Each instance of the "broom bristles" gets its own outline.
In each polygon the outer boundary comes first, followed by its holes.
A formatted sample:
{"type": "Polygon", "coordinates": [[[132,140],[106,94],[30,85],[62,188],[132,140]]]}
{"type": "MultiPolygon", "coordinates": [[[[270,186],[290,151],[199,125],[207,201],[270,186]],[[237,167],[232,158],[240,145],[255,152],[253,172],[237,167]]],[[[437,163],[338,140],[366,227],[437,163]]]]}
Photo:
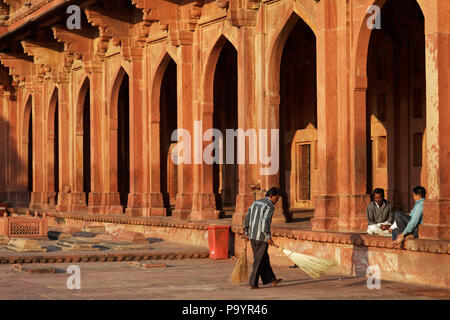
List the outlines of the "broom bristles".
{"type": "Polygon", "coordinates": [[[326,269],[336,264],[334,261],[319,258],[303,254],[297,253],[287,249],[280,248],[281,251],[287,256],[300,268],[307,274],[311,277],[316,279],[320,277],[324,273],[326,269]]]}
{"type": "Polygon", "coordinates": [[[246,248],[244,248],[238,260],[232,273],[230,277],[230,282],[235,284],[242,283],[248,281],[248,272],[247,255],[246,248]]]}

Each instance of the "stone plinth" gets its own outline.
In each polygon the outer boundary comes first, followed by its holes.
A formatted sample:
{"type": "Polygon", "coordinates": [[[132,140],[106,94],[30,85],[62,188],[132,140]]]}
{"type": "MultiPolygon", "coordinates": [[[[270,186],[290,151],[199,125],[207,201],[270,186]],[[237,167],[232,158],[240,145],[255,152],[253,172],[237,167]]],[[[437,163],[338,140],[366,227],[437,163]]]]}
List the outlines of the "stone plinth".
{"type": "Polygon", "coordinates": [[[9,241],[9,242],[6,248],[10,250],[16,251],[19,252],[44,252],[48,251],[46,249],[41,247],[37,240],[30,239],[14,238],[9,241]]]}
{"type": "Polygon", "coordinates": [[[59,240],[57,241],[57,245],[61,246],[63,250],[68,251],[97,251],[100,249],[98,248],[94,248],[92,243],[86,242],[82,240],[72,239],[62,239],[64,240],[59,240]]]}

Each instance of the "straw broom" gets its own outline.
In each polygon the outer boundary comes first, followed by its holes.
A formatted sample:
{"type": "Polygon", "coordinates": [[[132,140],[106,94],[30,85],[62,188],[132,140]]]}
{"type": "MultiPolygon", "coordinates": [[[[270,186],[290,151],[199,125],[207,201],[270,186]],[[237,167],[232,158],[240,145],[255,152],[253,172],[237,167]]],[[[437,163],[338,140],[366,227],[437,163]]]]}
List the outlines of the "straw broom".
{"type": "Polygon", "coordinates": [[[248,273],[247,252],[247,241],[245,241],[245,245],[243,250],[230,277],[229,281],[232,283],[236,284],[246,282],[248,281],[248,273]]]}
{"type": "Polygon", "coordinates": [[[326,269],[336,264],[334,261],[323,259],[318,258],[313,256],[302,254],[286,249],[282,248],[277,245],[274,245],[291,260],[307,274],[311,277],[315,279],[320,277],[324,273],[326,269]]]}

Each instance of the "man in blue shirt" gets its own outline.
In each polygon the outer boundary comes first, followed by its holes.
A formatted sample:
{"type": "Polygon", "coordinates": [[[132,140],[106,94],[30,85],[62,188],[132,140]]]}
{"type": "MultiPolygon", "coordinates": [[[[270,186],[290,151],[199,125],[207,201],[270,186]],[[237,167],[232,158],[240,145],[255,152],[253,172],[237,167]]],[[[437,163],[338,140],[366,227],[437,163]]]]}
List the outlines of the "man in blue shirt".
{"type": "Polygon", "coordinates": [[[243,226],[246,241],[250,240],[251,246],[253,251],[254,259],[253,269],[249,281],[250,289],[259,289],[258,283],[260,277],[264,285],[270,283],[275,287],[283,279],[277,279],[271,267],[268,252],[268,245],[275,245],[271,237],[271,223],[274,210],[274,206],[277,202],[281,194],[280,189],[273,187],[267,191],[265,198],[257,200],[253,203],[246,214],[243,226]]]}
{"type": "Polygon", "coordinates": [[[418,225],[422,224],[423,216],[423,204],[426,193],[425,188],[421,186],[417,186],[412,190],[415,203],[414,207],[411,212],[409,216],[400,212],[395,212],[395,223],[397,224],[397,228],[393,230],[392,235],[395,244],[399,244],[404,241],[405,237],[409,234],[413,234],[416,239],[418,236],[418,225]]]}

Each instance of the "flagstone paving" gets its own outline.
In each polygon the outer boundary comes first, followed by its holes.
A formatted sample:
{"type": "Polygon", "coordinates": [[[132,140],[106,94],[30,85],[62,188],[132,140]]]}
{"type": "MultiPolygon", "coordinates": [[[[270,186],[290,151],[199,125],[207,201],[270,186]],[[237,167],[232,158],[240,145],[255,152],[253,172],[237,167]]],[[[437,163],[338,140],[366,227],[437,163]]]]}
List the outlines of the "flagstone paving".
{"type": "MultiPolygon", "coordinates": [[[[70,264],[65,263],[49,264],[41,264],[46,267],[52,266],[56,268],[56,272],[52,274],[28,274],[8,264],[0,265],[0,299],[71,299],[75,300],[84,299],[143,299],[182,300],[197,299],[201,300],[256,299],[260,300],[269,299],[362,299],[366,300],[387,299],[450,299],[450,290],[381,280],[381,289],[367,289],[366,278],[356,278],[352,276],[339,276],[328,274],[317,280],[311,279],[299,269],[293,269],[286,267],[274,267],[274,272],[284,280],[275,288],[265,286],[258,290],[249,290],[245,284],[233,285],[227,282],[235,264],[234,260],[190,259],[186,260],[166,260],[152,261],[151,263],[165,263],[168,267],[143,269],[134,266],[129,262],[105,262],[101,263],[89,262],[75,263],[81,269],[81,289],[68,290],[66,282],[69,276],[66,271],[70,264]]],[[[32,264],[34,268],[40,264],[32,264]]]]}

